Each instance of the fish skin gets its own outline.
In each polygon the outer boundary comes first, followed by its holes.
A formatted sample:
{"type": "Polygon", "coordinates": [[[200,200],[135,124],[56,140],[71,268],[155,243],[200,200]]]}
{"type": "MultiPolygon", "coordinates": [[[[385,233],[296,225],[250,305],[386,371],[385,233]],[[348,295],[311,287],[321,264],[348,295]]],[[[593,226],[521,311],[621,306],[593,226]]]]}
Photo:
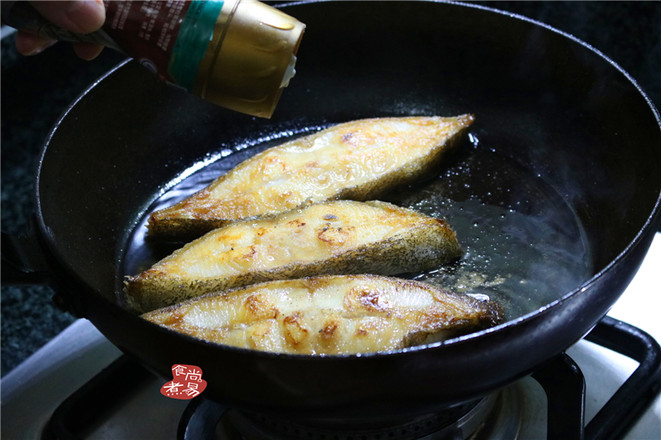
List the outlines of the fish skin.
{"type": "Polygon", "coordinates": [[[454,293],[417,281],[372,275],[332,275],[288,280],[272,281],[203,296],[183,303],[143,314],[144,319],[178,332],[210,342],[257,350],[283,353],[325,355],[337,355],[389,351],[432,342],[494,326],[502,322],[502,311],[496,303],[454,293]]]}
{"type": "Polygon", "coordinates": [[[312,205],[273,216],[239,221],[212,231],[182,247],[141,273],[127,278],[125,282],[126,299],[132,308],[141,313],[208,293],[264,281],[327,274],[371,273],[389,275],[433,269],[461,257],[462,250],[452,229],[445,221],[385,202],[332,201],[312,205]]]}
{"type": "Polygon", "coordinates": [[[179,240],[197,237],[208,231],[240,219],[286,211],[311,203],[337,199],[368,200],[376,198],[395,186],[409,183],[435,168],[447,151],[475,120],[471,114],[452,117],[401,117],[364,119],[342,123],[266,150],[246,160],[224,175],[217,178],[207,187],[174,205],[152,213],[148,220],[148,237],[179,240]]]}

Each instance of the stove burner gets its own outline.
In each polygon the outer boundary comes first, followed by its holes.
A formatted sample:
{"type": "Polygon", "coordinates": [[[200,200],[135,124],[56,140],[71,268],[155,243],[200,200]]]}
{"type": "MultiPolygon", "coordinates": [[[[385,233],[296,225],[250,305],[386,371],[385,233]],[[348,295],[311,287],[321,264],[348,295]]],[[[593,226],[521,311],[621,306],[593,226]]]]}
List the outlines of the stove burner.
{"type": "MultiPolygon", "coordinates": [[[[614,440],[622,437],[658,394],[661,387],[661,348],[657,342],[642,330],[606,316],[586,337],[587,340],[629,357],[639,362],[638,367],[588,424],[584,425],[585,382],[581,371],[571,358],[565,354],[559,355],[537,370],[532,375],[480,400],[436,414],[382,426],[344,428],[340,425],[331,427],[302,421],[285,421],[266,416],[230,409],[201,398],[194,399],[182,413],[178,431],[178,440],[303,440],[447,440],[525,439],[532,437],[521,430],[526,418],[526,394],[519,389],[524,382],[538,382],[537,388],[545,395],[547,403],[545,425],[547,440],[614,440]]],[[[42,434],[42,440],[56,439],[61,440],[84,438],[90,427],[98,424],[113,407],[121,406],[127,397],[116,384],[129,381],[137,387],[155,378],[142,367],[126,357],[121,357],[62,403],[53,414],[42,434]]]]}
{"type": "Polygon", "coordinates": [[[210,401],[202,400],[191,403],[181,420],[179,435],[180,440],[362,440],[430,440],[489,439],[514,440],[519,438],[520,425],[524,395],[521,385],[516,384],[501,391],[474,402],[443,411],[437,414],[423,416],[400,423],[393,423],[386,426],[361,429],[338,426],[331,428],[313,425],[308,423],[274,418],[260,414],[252,414],[230,409],[210,401]]]}
{"type": "Polygon", "coordinates": [[[473,403],[456,407],[438,414],[428,415],[398,423],[391,423],[386,426],[363,428],[357,427],[349,428],[339,425],[334,427],[322,426],[307,422],[285,420],[260,414],[253,414],[230,409],[209,401],[192,402],[181,422],[180,439],[251,440],[301,440],[305,439],[326,440],[394,440],[432,438],[428,436],[434,434],[434,439],[455,439],[457,430],[461,431],[461,426],[472,423],[475,418],[482,418],[494,405],[494,396],[473,403]]]}

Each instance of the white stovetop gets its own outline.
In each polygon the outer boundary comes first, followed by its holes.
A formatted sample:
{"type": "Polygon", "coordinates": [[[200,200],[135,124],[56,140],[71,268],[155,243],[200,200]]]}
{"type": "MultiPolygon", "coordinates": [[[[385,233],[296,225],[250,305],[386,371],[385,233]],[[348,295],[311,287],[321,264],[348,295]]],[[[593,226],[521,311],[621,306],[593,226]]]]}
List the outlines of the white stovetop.
{"type": "MultiPolygon", "coordinates": [[[[20,439],[39,439],[42,428],[57,406],[67,397],[120,355],[119,350],[109,343],[87,320],[82,319],[75,322],[67,329],[3,378],[1,382],[2,418],[2,437],[9,440],[20,439]]],[[[661,307],[661,233],[657,233],[649,252],[636,276],[608,315],[646,331],[657,340],[661,342],[661,319],[658,312],[661,307]]],[[[587,388],[586,401],[586,421],[588,421],[636,367],[637,362],[586,341],[581,341],[568,350],[568,354],[576,361],[586,377],[587,388]]],[[[661,431],[661,397],[658,396],[653,404],[625,438],[628,440],[659,440],[661,431]]],[[[177,420],[155,418],[152,425],[147,421],[154,439],[175,439],[177,420]]],[[[188,402],[169,399],[159,395],[157,399],[150,399],[158,407],[151,409],[154,415],[171,410],[179,414],[188,402]]],[[[160,387],[158,382],[144,393],[157,394],[160,387]]],[[[133,438],[123,431],[122,438],[128,440],[133,438]]],[[[96,438],[112,438],[100,432],[96,438]]]]}

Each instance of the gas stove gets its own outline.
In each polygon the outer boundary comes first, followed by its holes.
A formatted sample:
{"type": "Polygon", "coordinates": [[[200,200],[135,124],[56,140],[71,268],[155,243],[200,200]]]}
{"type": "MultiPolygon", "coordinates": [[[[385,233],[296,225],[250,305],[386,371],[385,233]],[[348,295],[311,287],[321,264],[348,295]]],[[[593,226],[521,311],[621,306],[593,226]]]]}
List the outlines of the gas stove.
{"type": "Polygon", "coordinates": [[[415,439],[604,439],[657,440],[661,431],[661,352],[656,340],[661,340],[661,325],[658,320],[659,268],[661,264],[661,233],[657,233],[641,268],[610,313],[582,340],[532,374],[478,401],[445,412],[374,428],[333,428],[284,420],[275,420],[263,415],[243,413],[205,399],[203,394],[191,400],[178,400],[166,397],[159,392],[166,380],[155,376],[126,357],[86,320],[78,320],[2,379],[2,436],[8,439],[177,439],[266,440],[326,439],[330,440],[415,439]],[[632,399],[637,403],[630,412],[620,409],[632,399]]]}
{"type": "MultiPolygon", "coordinates": [[[[138,439],[273,438],[382,439],[506,438],[543,439],[550,428],[553,438],[623,438],[629,440],[659,439],[661,430],[661,401],[658,378],[640,378],[649,385],[637,393],[621,395],[623,400],[634,398],[641,403],[642,414],[624,434],[611,426],[621,424],[622,411],[602,412],[584,434],[579,427],[591,420],[639,367],[637,348],[621,354],[603,346],[602,335],[616,334],[614,345],[643,347],[650,342],[639,329],[661,342],[661,325],[658,315],[661,289],[658,270],[661,266],[661,233],[658,233],[640,271],[608,315],[618,321],[606,320],[593,334],[573,346],[545,368],[478,402],[456,410],[460,413],[449,423],[444,415],[432,415],[376,430],[325,432],[324,427],[299,425],[235,412],[204,399],[204,394],[190,401],[166,398],[159,392],[166,379],[154,376],[125,357],[86,320],[80,318],[42,348],[2,378],[2,439],[84,438],[89,439],[138,439]],[[559,397],[560,416],[548,409],[557,410],[555,397],[547,397],[542,383],[553,390],[567,383],[571,397],[559,397]],[[598,432],[605,426],[614,436],[598,432]]],[[[124,59],[123,55],[106,50],[93,64],[78,60],[66,45],[58,45],[35,57],[19,57],[13,49],[13,40],[2,31],[3,88],[2,97],[3,230],[21,231],[30,208],[34,164],[40,147],[53,122],[75,97],[98,77],[124,59]]],[[[652,100],[659,105],[659,81],[658,6],[650,2],[498,2],[476,2],[528,16],[583,39],[613,59],[636,79],[652,100]]],[[[31,302],[38,296],[26,294],[19,297],[30,302],[27,306],[46,318],[44,327],[55,327],[53,315],[46,315],[31,302]]],[[[24,325],[17,328],[26,346],[32,346],[28,333],[24,325]]],[[[626,387],[637,389],[638,377],[626,387]]],[[[642,365],[654,364],[654,355],[642,365]]],[[[3,311],[3,323],[10,321],[3,311]]]]}

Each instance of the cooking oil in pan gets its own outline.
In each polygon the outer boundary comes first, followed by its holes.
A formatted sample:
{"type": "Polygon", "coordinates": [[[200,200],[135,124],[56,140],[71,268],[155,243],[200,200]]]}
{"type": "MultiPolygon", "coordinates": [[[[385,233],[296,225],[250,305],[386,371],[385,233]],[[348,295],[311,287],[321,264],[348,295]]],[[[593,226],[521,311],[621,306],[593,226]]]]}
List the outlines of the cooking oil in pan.
{"type": "MultiPolygon", "coordinates": [[[[472,135],[473,145],[467,142],[459,148],[458,153],[442,166],[438,174],[421,183],[403,188],[383,199],[448,221],[455,231],[464,251],[463,257],[454,263],[421,273],[402,274],[401,276],[420,280],[459,292],[486,295],[502,304],[507,320],[524,315],[558,299],[579,286],[592,275],[591,259],[582,226],[570,206],[551,186],[533,172],[493,149],[485,147],[472,135]]],[[[150,207],[134,231],[124,259],[123,274],[137,274],[182,244],[154,244],[145,240],[146,223],[149,212],[168,206],[201,189],[242,161],[264,149],[281,143],[289,137],[307,133],[313,129],[308,128],[298,133],[285,133],[281,136],[271,136],[255,143],[223,151],[215,157],[205,159],[178,178],[150,207]]]]}
{"type": "Polygon", "coordinates": [[[571,207],[552,186],[530,170],[494,150],[475,145],[473,149],[466,148],[452,165],[444,169],[439,176],[424,184],[409,188],[391,197],[390,201],[448,221],[455,231],[465,253],[459,261],[424,273],[410,274],[413,278],[459,292],[486,295],[503,305],[507,319],[512,319],[533,311],[558,299],[575,289],[590,278],[593,270],[585,231],[571,207]]]}

